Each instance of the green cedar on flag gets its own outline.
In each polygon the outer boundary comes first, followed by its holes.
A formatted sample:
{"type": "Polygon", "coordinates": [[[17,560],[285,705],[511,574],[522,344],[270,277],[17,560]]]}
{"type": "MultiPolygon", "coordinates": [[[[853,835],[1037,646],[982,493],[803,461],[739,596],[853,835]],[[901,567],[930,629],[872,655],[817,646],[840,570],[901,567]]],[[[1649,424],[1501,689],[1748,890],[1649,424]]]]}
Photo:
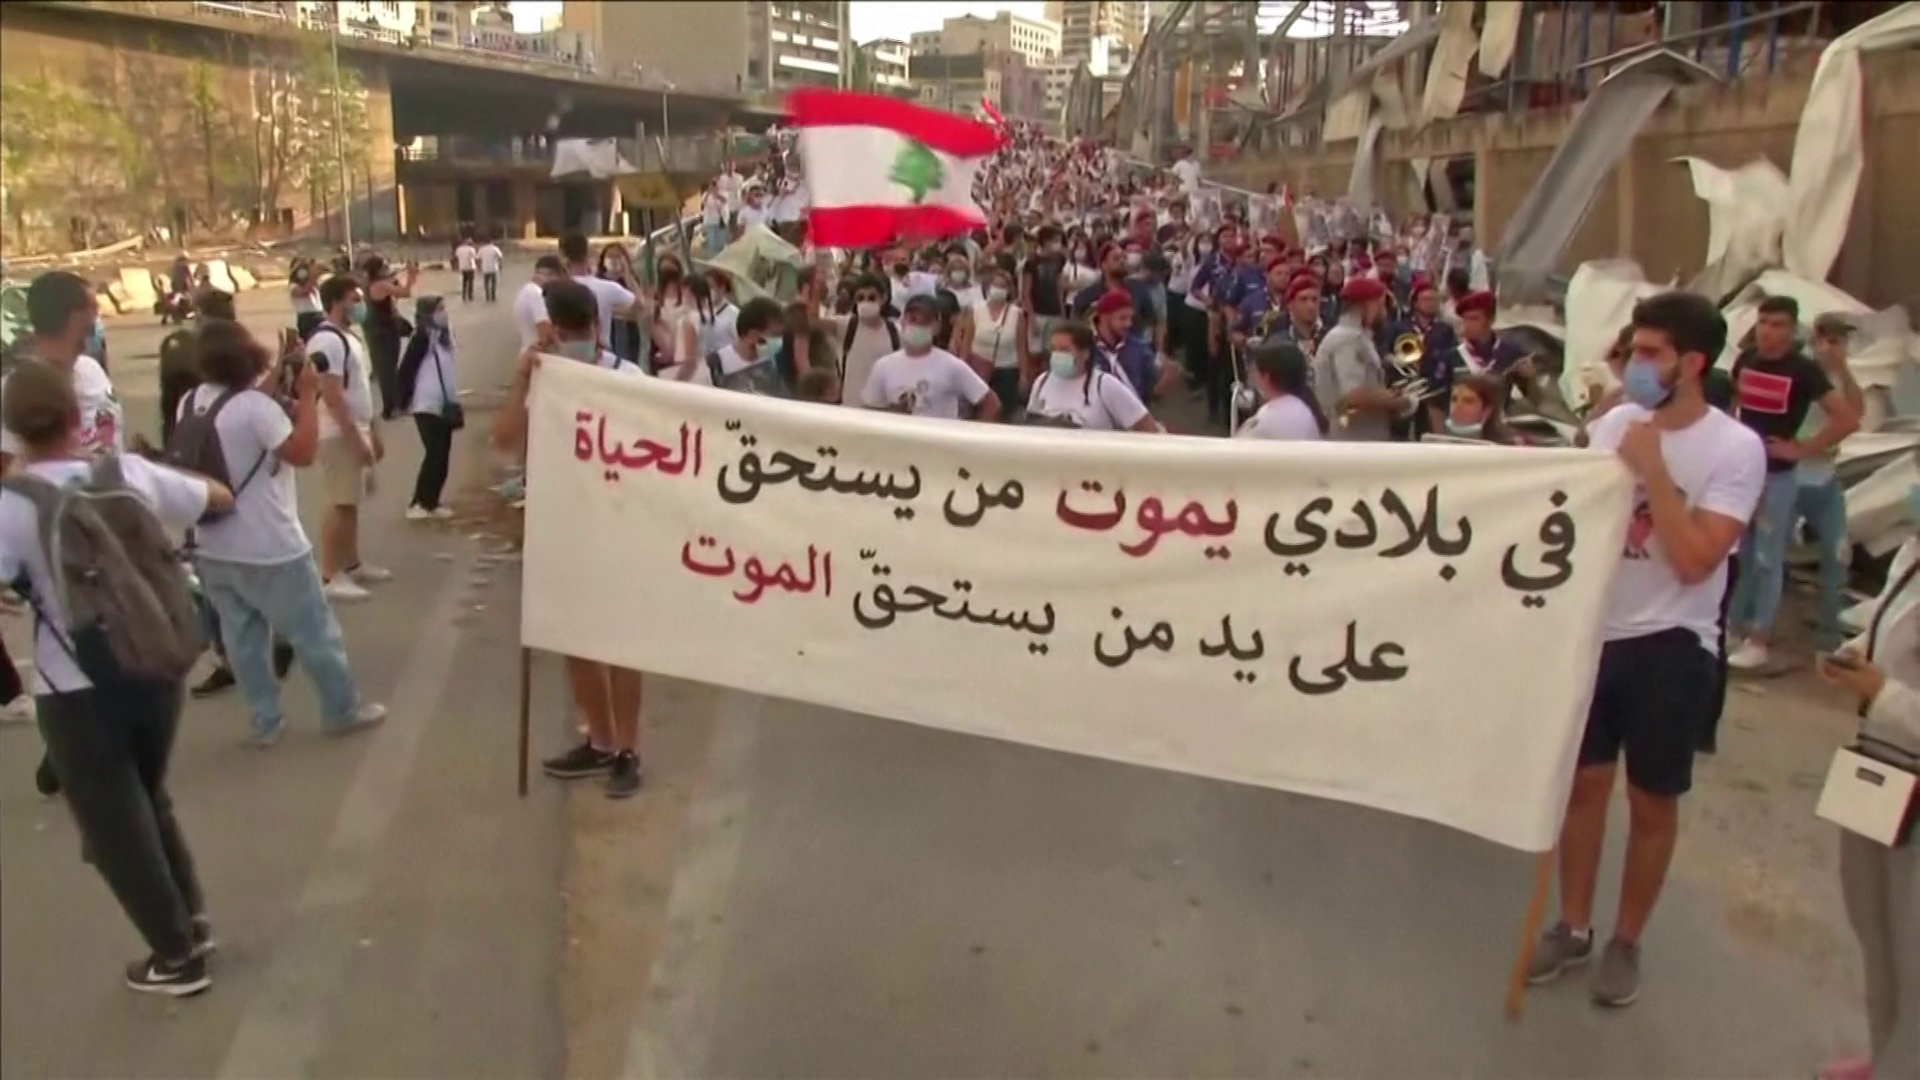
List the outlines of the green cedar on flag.
{"type": "Polygon", "coordinates": [[[906,239],[929,240],[964,234],[986,222],[972,195],[979,170],[1004,142],[1001,130],[973,119],[879,96],[805,88],[788,96],[788,114],[796,130],[810,198],[808,240],[818,247],[867,248],[906,239]]]}

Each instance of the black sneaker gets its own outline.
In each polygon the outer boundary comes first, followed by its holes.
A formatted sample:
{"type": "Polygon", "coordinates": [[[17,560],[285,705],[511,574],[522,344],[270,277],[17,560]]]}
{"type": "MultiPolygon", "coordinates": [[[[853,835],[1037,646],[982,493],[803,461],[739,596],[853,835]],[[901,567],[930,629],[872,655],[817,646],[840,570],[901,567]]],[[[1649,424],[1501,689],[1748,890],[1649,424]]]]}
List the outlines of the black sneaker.
{"type": "Polygon", "coordinates": [[[614,756],[606,784],[606,794],[610,799],[623,799],[636,795],[642,788],[642,768],[637,754],[631,751],[621,751],[614,756]]]}
{"type": "Polygon", "coordinates": [[[191,688],[190,693],[193,698],[200,699],[211,697],[230,689],[236,685],[236,678],[229,667],[223,664],[217,667],[201,682],[191,688]]]}
{"type": "Polygon", "coordinates": [[[295,656],[293,648],[287,641],[275,638],[272,648],[272,668],[277,679],[285,679],[294,664],[295,656]]]}
{"type": "Polygon", "coordinates": [[[156,956],[131,963],[126,970],[126,982],[129,988],[141,992],[162,994],[173,997],[185,997],[200,993],[210,987],[212,981],[208,973],[204,959],[199,956],[191,956],[182,961],[167,963],[156,956]]]}
{"type": "Polygon", "coordinates": [[[44,798],[52,798],[58,795],[61,790],[60,782],[51,765],[50,759],[44,755],[36,770],[35,781],[37,791],[44,798]]]}
{"type": "Polygon", "coordinates": [[[547,775],[562,779],[573,779],[589,777],[605,773],[612,769],[615,759],[615,753],[594,748],[590,743],[583,743],[565,753],[543,761],[542,768],[547,775]]]}
{"type": "Polygon", "coordinates": [[[193,958],[204,959],[217,953],[219,946],[209,918],[203,914],[192,916],[190,929],[193,958]]]}

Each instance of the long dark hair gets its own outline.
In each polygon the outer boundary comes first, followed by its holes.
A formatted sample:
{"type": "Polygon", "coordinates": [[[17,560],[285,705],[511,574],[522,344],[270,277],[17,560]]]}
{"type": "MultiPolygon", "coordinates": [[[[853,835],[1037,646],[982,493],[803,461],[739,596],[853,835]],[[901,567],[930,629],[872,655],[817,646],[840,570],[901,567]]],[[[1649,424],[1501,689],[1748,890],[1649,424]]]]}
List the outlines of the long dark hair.
{"type": "Polygon", "coordinates": [[[1289,342],[1269,340],[1252,351],[1249,358],[1252,367],[1263,375],[1280,391],[1301,401],[1312,415],[1321,434],[1328,434],[1330,425],[1312,390],[1309,362],[1301,348],[1289,342]]]}

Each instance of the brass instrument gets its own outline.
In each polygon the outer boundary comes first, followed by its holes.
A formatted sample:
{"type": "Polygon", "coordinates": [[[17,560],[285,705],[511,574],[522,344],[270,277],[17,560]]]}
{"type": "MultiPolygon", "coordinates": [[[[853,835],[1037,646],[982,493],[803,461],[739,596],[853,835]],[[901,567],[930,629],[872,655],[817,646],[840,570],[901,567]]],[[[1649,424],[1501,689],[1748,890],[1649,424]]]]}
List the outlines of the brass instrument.
{"type": "Polygon", "coordinates": [[[1389,361],[1404,374],[1410,377],[1417,377],[1420,373],[1420,366],[1424,356],[1424,341],[1421,335],[1413,332],[1406,332],[1397,337],[1392,344],[1389,361]]]}

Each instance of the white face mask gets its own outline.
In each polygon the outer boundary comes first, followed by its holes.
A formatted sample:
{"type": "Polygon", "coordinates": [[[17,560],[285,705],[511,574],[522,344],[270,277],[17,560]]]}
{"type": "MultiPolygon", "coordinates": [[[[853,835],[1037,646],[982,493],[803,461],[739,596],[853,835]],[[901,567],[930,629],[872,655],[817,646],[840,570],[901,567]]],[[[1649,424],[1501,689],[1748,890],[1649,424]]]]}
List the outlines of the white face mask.
{"type": "Polygon", "coordinates": [[[987,297],[990,302],[997,303],[1003,303],[1008,299],[1009,291],[1006,287],[997,285],[989,288],[987,292],[987,297]]]}
{"type": "Polygon", "coordinates": [[[901,340],[903,345],[912,349],[923,349],[928,347],[932,344],[934,336],[934,328],[922,325],[909,325],[901,327],[901,340]]]}
{"type": "Polygon", "coordinates": [[[870,322],[879,319],[881,311],[881,305],[873,300],[856,303],[856,314],[859,319],[870,322]]]}

